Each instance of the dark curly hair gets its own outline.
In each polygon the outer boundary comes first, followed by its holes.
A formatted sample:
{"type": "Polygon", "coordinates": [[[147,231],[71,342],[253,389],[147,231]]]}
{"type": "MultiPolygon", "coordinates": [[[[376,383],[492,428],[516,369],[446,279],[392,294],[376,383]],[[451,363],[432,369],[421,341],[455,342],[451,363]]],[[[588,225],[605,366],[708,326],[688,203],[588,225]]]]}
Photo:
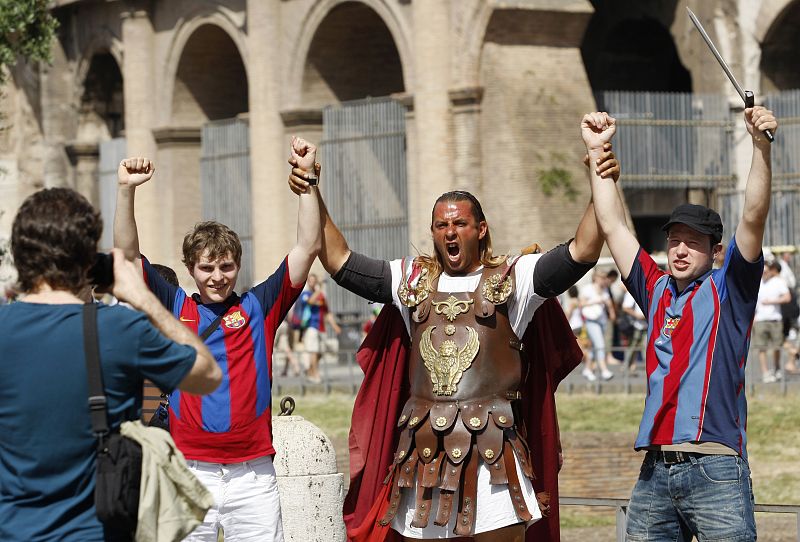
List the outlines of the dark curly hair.
{"type": "Polygon", "coordinates": [[[99,213],[83,196],[68,188],[48,188],[35,193],[25,200],[17,213],[12,226],[11,249],[19,279],[19,285],[22,292],[32,292],[44,282],[54,289],[66,290],[77,293],[89,284],[88,272],[94,262],[97,249],[97,244],[102,232],[102,220],[99,213]]]}

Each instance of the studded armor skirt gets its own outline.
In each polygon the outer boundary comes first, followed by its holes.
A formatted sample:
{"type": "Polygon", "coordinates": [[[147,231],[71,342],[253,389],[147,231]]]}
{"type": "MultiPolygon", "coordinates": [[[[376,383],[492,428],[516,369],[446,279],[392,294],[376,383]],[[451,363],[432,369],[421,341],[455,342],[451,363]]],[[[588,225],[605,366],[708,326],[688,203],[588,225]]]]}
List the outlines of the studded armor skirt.
{"type": "Polygon", "coordinates": [[[542,516],[532,496],[531,480],[533,476],[527,444],[518,432],[510,399],[506,396],[495,395],[467,401],[433,401],[411,396],[397,422],[401,433],[392,470],[392,486],[388,510],[380,522],[385,525],[392,523],[396,529],[398,521],[405,520],[405,510],[413,509],[413,518],[410,522],[411,534],[415,531],[424,533],[431,519],[436,526],[452,525],[451,519],[455,509],[454,536],[472,536],[476,531],[476,515],[493,514],[493,509],[481,510],[478,503],[503,503],[503,498],[478,499],[479,493],[486,495],[485,487],[478,490],[478,483],[490,485],[489,494],[498,494],[493,486],[502,486],[507,510],[512,509],[517,518],[501,525],[491,526],[488,530],[519,522],[529,522],[542,516]],[[404,516],[395,518],[399,511],[404,516]]]}

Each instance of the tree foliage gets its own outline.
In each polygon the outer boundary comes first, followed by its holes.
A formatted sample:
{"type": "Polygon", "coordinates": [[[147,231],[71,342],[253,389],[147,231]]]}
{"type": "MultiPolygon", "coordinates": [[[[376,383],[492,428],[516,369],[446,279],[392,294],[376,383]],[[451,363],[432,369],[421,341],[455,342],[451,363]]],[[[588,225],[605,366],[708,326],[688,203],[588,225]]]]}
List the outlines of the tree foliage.
{"type": "MultiPolygon", "coordinates": [[[[0,68],[14,65],[19,57],[29,60],[50,61],[51,45],[58,23],[48,10],[48,0],[0,0],[0,68]]],[[[0,79],[4,76],[0,71],[0,79]]]]}

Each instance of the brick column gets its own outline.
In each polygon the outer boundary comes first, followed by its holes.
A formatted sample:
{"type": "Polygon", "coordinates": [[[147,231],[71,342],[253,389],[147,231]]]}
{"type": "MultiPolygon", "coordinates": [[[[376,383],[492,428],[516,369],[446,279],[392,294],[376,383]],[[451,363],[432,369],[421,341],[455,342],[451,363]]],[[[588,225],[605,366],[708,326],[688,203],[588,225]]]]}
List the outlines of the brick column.
{"type": "MultiPolygon", "coordinates": [[[[128,154],[156,158],[156,146],[152,131],[155,118],[155,107],[153,99],[155,95],[154,70],[156,66],[153,43],[154,33],[146,3],[132,2],[132,8],[122,13],[122,37],[124,52],[122,68],[125,109],[125,135],[127,142],[128,154]]],[[[167,255],[174,247],[164,247],[162,232],[167,228],[167,216],[162,207],[164,184],[159,182],[158,176],[152,181],[137,189],[136,200],[136,215],[140,241],[140,246],[152,261],[164,261],[167,255]]]]}
{"type": "Polygon", "coordinates": [[[158,156],[156,179],[159,193],[163,195],[160,204],[166,216],[163,218],[164,228],[161,232],[166,253],[159,263],[172,267],[176,272],[183,287],[195,288],[194,283],[183,269],[181,249],[184,236],[196,222],[202,221],[202,197],[200,183],[200,160],[201,126],[163,126],[153,130],[158,156]]]}
{"type": "Polygon", "coordinates": [[[412,245],[426,252],[432,250],[430,238],[430,213],[435,197],[459,184],[458,179],[453,179],[450,125],[450,101],[448,94],[451,76],[450,71],[450,2],[439,0],[414,0],[412,7],[414,34],[413,50],[415,88],[408,90],[414,94],[415,140],[416,150],[409,165],[414,169],[414,184],[409,183],[409,237],[412,245]]]}
{"type": "Polygon", "coordinates": [[[279,33],[280,7],[279,2],[266,2],[262,0],[247,0],[248,30],[248,77],[249,93],[252,199],[253,210],[254,270],[255,280],[261,280],[272,272],[294,243],[296,238],[297,198],[289,190],[286,183],[290,166],[285,162],[288,155],[288,141],[283,136],[283,126],[279,113],[280,82],[278,76],[281,37],[279,33]]]}
{"type": "Polygon", "coordinates": [[[470,87],[452,90],[448,93],[452,108],[453,144],[453,160],[454,176],[458,186],[479,196],[482,192],[480,122],[481,101],[483,96],[483,87],[470,87]]]}
{"type": "Polygon", "coordinates": [[[480,61],[480,80],[483,90],[480,127],[483,189],[480,196],[491,230],[495,253],[514,252],[535,241],[547,250],[573,236],[591,195],[587,173],[581,161],[585,153],[579,127],[582,115],[596,107],[581,56],[580,47],[585,29],[592,14],[592,6],[587,0],[563,6],[556,3],[526,2],[524,7],[507,7],[508,3],[497,3],[487,26],[480,61]],[[561,189],[548,196],[543,189],[541,180],[545,174],[555,174],[570,182],[576,196],[572,199],[561,189]]]}
{"type": "MultiPolygon", "coordinates": [[[[74,142],[67,145],[65,149],[75,172],[75,183],[74,188],[91,202],[95,207],[100,208],[98,181],[99,159],[99,145],[95,143],[74,142]]],[[[110,217],[104,217],[104,221],[110,220],[110,217]]]]}

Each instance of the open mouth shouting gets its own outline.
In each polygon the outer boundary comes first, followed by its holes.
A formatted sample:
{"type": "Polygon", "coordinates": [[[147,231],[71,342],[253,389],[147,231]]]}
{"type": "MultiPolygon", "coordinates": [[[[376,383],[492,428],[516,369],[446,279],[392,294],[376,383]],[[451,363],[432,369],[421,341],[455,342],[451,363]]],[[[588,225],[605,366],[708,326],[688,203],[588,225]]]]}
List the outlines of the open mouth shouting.
{"type": "Polygon", "coordinates": [[[458,275],[471,272],[480,266],[480,241],[486,233],[487,227],[484,221],[476,221],[469,202],[463,201],[446,201],[437,203],[434,209],[431,228],[435,247],[446,273],[458,275]]]}
{"type": "Polygon", "coordinates": [[[459,244],[455,242],[446,242],[446,247],[448,259],[451,263],[457,263],[460,258],[461,250],[459,244]]]}

